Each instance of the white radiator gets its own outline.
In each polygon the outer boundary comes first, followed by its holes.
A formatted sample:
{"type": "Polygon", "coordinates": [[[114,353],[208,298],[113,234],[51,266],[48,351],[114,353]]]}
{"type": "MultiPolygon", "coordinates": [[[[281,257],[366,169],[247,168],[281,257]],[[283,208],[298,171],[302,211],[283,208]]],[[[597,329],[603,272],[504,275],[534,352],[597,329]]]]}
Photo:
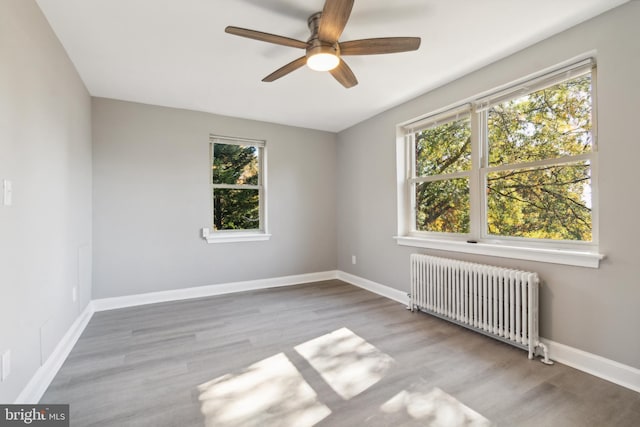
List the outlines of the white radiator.
{"type": "Polygon", "coordinates": [[[539,341],[538,324],[538,299],[539,279],[537,273],[528,272],[419,254],[411,254],[411,278],[410,309],[414,311],[419,310],[445,319],[521,348],[528,350],[529,359],[533,358],[538,346],[544,351],[544,363],[551,363],[546,346],[539,341]]]}

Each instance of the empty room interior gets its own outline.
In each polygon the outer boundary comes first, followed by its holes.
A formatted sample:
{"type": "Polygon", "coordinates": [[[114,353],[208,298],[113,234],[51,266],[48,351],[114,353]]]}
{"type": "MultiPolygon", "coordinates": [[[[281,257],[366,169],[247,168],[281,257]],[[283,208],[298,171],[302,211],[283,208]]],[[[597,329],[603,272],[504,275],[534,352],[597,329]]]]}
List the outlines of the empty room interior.
{"type": "Polygon", "coordinates": [[[637,116],[640,112],[640,0],[487,1],[277,0],[0,0],[0,405],[65,405],[71,426],[491,426],[640,426],[640,295],[637,166],[640,150],[637,116]]]}

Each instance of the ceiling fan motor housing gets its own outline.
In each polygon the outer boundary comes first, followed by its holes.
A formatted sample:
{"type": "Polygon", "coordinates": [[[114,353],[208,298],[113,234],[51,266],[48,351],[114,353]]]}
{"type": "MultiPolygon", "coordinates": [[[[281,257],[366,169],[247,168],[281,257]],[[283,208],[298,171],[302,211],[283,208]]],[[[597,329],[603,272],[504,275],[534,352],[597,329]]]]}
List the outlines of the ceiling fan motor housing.
{"type": "Polygon", "coordinates": [[[308,46],[306,50],[306,54],[307,58],[319,54],[330,54],[339,57],[340,53],[339,45],[336,43],[332,44],[330,43],[324,42],[316,38],[316,39],[310,41],[308,46]]]}

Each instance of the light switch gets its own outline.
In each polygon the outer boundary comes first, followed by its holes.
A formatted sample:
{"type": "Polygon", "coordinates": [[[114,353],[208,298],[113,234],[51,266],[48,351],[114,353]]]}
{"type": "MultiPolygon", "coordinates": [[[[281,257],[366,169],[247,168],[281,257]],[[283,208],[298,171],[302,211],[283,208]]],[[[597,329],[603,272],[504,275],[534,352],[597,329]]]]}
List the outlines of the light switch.
{"type": "Polygon", "coordinates": [[[4,180],[3,183],[4,194],[3,199],[3,205],[8,206],[12,205],[12,182],[9,180],[4,180]]]}
{"type": "Polygon", "coordinates": [[[1,381],[5,381],[9,375],[11,370],[11,361],[10,357],[11,355],[10,350],[6,350],[2,355],[1,357],[0,370],[0,379],[1,381]]]}

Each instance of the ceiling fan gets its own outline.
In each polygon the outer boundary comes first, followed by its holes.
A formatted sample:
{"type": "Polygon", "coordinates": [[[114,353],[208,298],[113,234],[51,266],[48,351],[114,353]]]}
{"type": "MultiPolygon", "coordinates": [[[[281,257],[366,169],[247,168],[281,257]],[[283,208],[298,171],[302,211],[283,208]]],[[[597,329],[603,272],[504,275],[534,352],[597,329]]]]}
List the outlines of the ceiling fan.
{"type": "Polygon", "coordinates": [[[374,38],[339,42],[340,37],[347,23],[353,7],[354,0],[326,0],[322,12],[312,13],[307,22],[311,35],[306,42],[286,37],[258,31],[231,26],[226,27],[225,32],[235,35],[280,45],[302,49],[306,51],[305,55],[285,65],[264,78],[262,82],[272,82],[296,70],[306,64],[311,68],[318,71],[329,71],[334,78],[346,88],[354,87],[358,82],[353,72],[340,56],[383,54],[403,52],[417,50],[422,40],[418,37],[394,37],[374,38]]]}

